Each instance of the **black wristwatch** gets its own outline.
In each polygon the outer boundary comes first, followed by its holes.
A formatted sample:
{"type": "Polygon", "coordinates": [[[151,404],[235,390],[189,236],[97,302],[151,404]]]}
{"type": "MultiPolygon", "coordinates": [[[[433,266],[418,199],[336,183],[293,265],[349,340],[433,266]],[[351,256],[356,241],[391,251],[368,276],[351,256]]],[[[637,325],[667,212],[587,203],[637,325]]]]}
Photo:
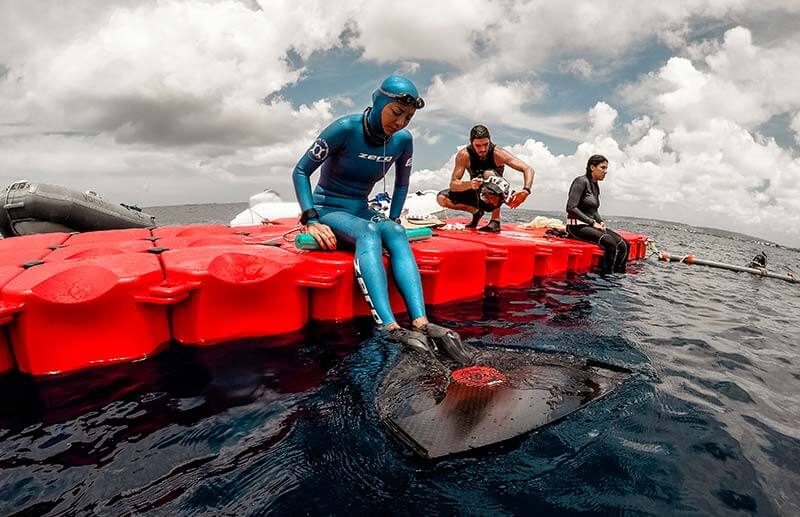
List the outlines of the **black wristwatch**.
{"type": "Polygon", "coordinates": [[[306,225],[309,220],[318,220],[319,216],[318,212],[313,208],[303,211],[300,217],[300,224],[306,225]]]}
{"type": "Polygon", "coordinates": [[[523,189],[521,190],[527,191],[528,194],[531,194],[531,188],[529,187],[523,187],[523,189]]]}

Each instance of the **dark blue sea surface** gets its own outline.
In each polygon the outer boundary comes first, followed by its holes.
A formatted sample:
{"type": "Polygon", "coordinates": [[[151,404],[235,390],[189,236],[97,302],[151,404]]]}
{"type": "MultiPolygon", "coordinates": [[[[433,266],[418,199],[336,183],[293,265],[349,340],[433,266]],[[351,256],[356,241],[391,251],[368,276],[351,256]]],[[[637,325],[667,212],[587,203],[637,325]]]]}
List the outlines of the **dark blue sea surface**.
{"type": "MultiPolygon", "coordinates": [[[[637,374],[613,393],[553,425],[501,445],[456,458],[431,463],[417,459],[391,436],[378,419],[374,399],[377,387],[398,354],[396,347],[375,334],[368,319],[340,325],[313,325],[291,336],[248,340],[205,348],[173,346],[156,357],[136,363],[92,369],[61,377],[34,379],[14,374],[0,379],[0,515],[273,515],[320,514],[483,515],[586,514],[667,515],[800,515],[800,285],[700,266],[664,263],[651,258],[631,264],[627,275],[588,275],[538,282],[528,288],[501,290],[482,300],[432,308],[432,319],[457,329],[471,344],[507,345],[599,359],[628,367],[637,374]]],[[[641,219],[610,218],[611,226],[649,235],[668,251],[742,265],[764,248],[774,272],[800,271],[800,253],[739,235],[641,219]]],[[[228,222],[242,205],[201,205],[152,209],[162,223],[228,222]]],[[[529,220],[534,213],[517,211],[516,220],[529,220]]]]}

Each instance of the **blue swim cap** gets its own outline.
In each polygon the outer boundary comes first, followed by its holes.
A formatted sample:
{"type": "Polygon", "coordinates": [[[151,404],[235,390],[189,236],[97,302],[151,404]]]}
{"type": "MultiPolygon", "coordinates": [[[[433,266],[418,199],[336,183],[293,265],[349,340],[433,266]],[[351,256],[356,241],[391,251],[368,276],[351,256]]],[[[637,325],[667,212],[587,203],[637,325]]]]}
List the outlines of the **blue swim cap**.
{"type": "Polygon", "coordinates": [[[392,102],[398,102],[412,106],[418,109],[424,108],[424,101],[420,97],[416,86],[408,79],[401,76],[393,75],[386,78],[376,90],[372,93],[372,106],[369,115],[368,123],[372,132],[385,137],[381,121],[381,114],[386,105],[392,102]]]}

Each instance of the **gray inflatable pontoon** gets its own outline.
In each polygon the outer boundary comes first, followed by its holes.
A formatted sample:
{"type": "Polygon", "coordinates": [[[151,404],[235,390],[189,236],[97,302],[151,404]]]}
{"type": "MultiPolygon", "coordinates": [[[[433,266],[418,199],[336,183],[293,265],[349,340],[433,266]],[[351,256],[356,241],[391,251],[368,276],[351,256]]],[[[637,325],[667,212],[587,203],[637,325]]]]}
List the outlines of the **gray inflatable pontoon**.
{"type": "Polygon", "coordinates": [[[135,206],[117,205],[103,200],[93,192],[80,193],[61,186],[17,180],[0,194],[2,205],[0,212],[0,232],[6,237],[43,233],[103,230],[148,227],[155,226],[155,218],[135,206]]]}

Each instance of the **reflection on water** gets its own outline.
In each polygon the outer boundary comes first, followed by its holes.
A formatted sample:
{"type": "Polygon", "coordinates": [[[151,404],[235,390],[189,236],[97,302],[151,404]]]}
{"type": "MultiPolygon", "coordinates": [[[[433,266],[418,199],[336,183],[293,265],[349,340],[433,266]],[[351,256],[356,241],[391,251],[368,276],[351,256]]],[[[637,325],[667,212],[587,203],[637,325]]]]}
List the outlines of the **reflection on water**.
{"type": "MultiPolygon", "coordinates": [[[[800,493],[799,366],[798,286],[719,270],[649,260],[632,266],[627,276],[552,279],[526,288],[493,292],[484,300],[434,308],[432,318],[456,328],[473,345],[564,354],[622,365],[637,373],[636,379],[554,425],[485,452],[429,463],[418,460],[381,426],[374,401],[377,389],[398,351],[373,332],[369,320],[308,329],[279,339],[248,340],[207,348],[174,347],[151,359],[42,380],[10,375],[0,379],[0,513],[125,515],[141,513],[239,515],[261,514],[398,513],[486,514],[580,513],[799,515],[795,494],[800,493]]],[[[655,237],[661,248],[738,264],[760,251],[760,243],[647,221],[623,220],[614,225],[655,237]]],[[[775,247],[770,253],[770,263],[798,270],[798,252],[775,247]]],[[[541,371],[538,379],[546,384],[549,371],[541,371]]],[[[574,386],[577,395],[591,386],[574,386]]]]}

